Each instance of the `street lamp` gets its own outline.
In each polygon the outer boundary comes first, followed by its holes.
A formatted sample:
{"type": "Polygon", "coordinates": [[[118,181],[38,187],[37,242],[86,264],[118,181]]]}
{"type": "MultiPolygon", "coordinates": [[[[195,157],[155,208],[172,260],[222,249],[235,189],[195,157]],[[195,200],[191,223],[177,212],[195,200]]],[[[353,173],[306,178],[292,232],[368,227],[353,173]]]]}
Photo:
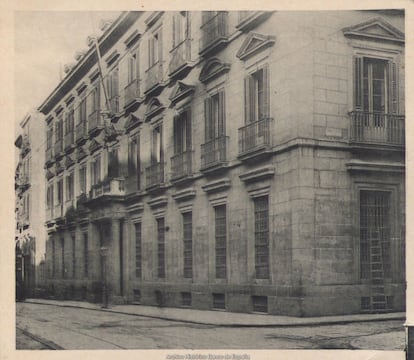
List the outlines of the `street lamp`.
{"type": "Polygon", "coordinates": [[[107,281],[106,260],[108,252],[108,248],[103,246],[100,249],[100,253],[102,260],[102,308],[108,308],[108,296],[107,281]]]}

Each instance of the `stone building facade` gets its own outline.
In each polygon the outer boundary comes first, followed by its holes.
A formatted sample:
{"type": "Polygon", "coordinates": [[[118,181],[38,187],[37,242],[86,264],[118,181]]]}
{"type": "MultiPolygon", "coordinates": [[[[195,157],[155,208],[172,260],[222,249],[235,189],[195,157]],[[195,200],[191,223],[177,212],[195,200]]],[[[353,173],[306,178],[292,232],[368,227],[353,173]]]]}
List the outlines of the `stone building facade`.
{"type": "Polygon", "coordinates": [[[45,227],[45,211],[39,211],[38,204],[43,204],[45,195],[44,186],[44,172],[37,169],[43,169],[45,158],[44,133],[44,122],[42,114],[34,111],[26,115],[20,123],[20,133],[15,141],[15,145],[18,151],[18,162],[15,175],[15,198],[16,204],[15,211],[16,223],[15,234],[16,256],[16,281],[24,287],[26,295],[32,295],[36,287],[44,285],[45,277],[44,267],[46,239],[47,235],[45,227]]]}
{"type": "Polygon", "coordinates": [[[67,67],[67,75],[39,108],[46,121],[46,226],[48,234],[46,257],[49,290],[57,297],[102,301],[103,291],[113,303],[132,303],[304,316],[403,310],[405,306],[404,250],[405,246],[404,12],[396,11],[290,12],[182,12],[126,12],[111,24],[104,23],[97,43],[89,37],[89,50],[77,54],[77,63],[67,67]]]}

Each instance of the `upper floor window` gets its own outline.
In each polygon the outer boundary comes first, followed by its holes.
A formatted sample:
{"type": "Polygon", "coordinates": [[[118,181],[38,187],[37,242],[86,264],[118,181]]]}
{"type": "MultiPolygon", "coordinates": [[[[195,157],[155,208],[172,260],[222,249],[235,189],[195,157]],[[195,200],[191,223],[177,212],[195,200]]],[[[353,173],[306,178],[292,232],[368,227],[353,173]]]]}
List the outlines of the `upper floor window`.
{"type": "Polygon", "coordinates": [[[163,161],[163,154],[162,133],[162,124],[159,124],[153,129],[152,134],[152,141],[151,162],[153,163],[159,163],[163,161]]]}
{"type": "Polygon", "coordinates": [[[265,66],[251,74],[245,78],[245,122],[247,123],[259,121],[269,117],[270,110],[269,107],[269,80],[268,67],[265,66]]]}
{"type": "Polygon", "coordinates": [[[99,110],[100,108],[100,89],[99,82],[97,82],[94,86],[94,87],[89,96],[90,98],[91,113],[92,113],[99,110]]]}
{"type": "Polygon", "coordinates": [[[119,112],[119,69],[115,67],[108,75],[106,79],[106,84],[108,93],[108,97],[110,102],[110,111],[115,113],[119,112]]]}
{"type": "Polygon", "coordinates": [[[54,204],[53,188],[53,184],[49,184],[47,187],[46,202],[46,203],[48,209],[53,208],[54,204]]]}
{"type": "Polygon", "coordinates": [[[111,179],[116,178],[120,176],[119,162],[118,153],[118,148],[113,148],[108,151],[108,177],[111,179]]]}
{"type": "Polygon", "coordinates": [[[59,179],[57,183],[57,203],[58,205],[63,203],[63,179],[59,179]]]}
{"type": "Polygon", "coordinates": [[[91,163],[91,184],[94,185],[98,183],[101,179],[101,160],[99,155],[98,157],[94,158],[91,163]]]}
{"type": "Polygon", "coordinates": [[[179,45],[185,40],[189,38],[189,13],[185,11],[181,11],[173,15],[173,48],[174,48],[179,45]]]}
{"type": "Polygon", "coordinates": [[[74,196],[74,175],[72,171],[66,178],[66,200],[72,200],[74,196]]]}
{"type": "Polygon", "coordinates": [[[79,171],[79,187],[81,195],[86,193],[86,165],[84,164],[80,166],[79,171]]]}
{"type": "Polygon", "coordinates": [[[86,121],[86,97],[83,97],[80,102],[78,110],[78,123],[85,123],[86,121]]]}
{"type": "Polygon", "coordinates": [[[66,115],[65,128],[65,134],[69,134],[73,132],[74,128],[74,110],[72,106],[68,111],[66,115]]]}
{"type": "Polygon", "coordinates": [[[148,66],[149,68],[157,64],[161,61],[162,49],[162,47],[161,28],[160,27],[157,31],[151,34],[148,40],[148,66]]]}
{"type": "Polygon", "coordinates": [[[62,140],[63,138],[63,126],[62,122],[63,122],[62,116],[60,116],[57,120],[55,126],[55,141],[57,142],[62,140]]]}
{"type": "Polygon", "coordinates": [[[174,153],[177,154],[183,153],[191,150],[191,120],[190,111],[189,109],[174,117],[174,153]]]}
{"type": "Polygon", "coordinates": [[[223,90],[222,90],[210,97],[205,100],[205,140],[207,141],[215,139],[225,135],[225,94],[223,90]]]}
{"type": "Polygon", "coordinates": [[[139,62],[138,51],[137,51],[133,53],[132,53],[128,59],[128,84],[132,83],[135,80],[139,78],[139,68],[138,66],[139,62]]]}
{"type": "Polygon", "coordinates": [[[52,148],[53,134],[53,127],[51,126],[49,126],[47,130],[46,137],[46,147],[47,149],[51,149],[52,148]]]}

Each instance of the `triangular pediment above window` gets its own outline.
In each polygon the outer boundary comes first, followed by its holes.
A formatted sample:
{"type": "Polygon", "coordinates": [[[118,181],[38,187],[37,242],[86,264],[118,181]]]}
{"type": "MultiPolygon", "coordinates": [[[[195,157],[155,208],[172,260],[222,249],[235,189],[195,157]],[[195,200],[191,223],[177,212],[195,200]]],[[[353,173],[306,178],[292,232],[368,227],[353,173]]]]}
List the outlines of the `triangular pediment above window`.
{"type": "Polygon", "coordinates": [[[145,120],[149,120],[153,117],[160,113],[164,110],[165,106],[161,104],[161,102],[155,97],[151,99],[148,104],[145,113],[145,120]]]}
{"type": "Polygon", "coordinates": [[[244,60],[255,54],[260,51],[274,44],[276,40],[274,36],[268,36],[256,33],[250,32],[242,44],[237,54],[236,55],[240,60],[244,60]]]}
{"type": "Polygon", "coordinates": [[[199,79],[202,83],[206,83],[215,78],[229,71],[230,69],[230,64],[224,63],[223,63],[217,58],[213,58],[209,60],[208,61],[203,67],[200,74],[199,79]]]}
{"type": "Polygon", "coordinates": [[[352,38],[364,38],[368,40],[388,41],[400,43],[405,43],[405,34],[398,29],[381,18],[375,18],[368,21],[349,27],[343,29],[344,36],[352,38]]]}
{"type": "Polygon", "coordinates": [[[173,89],[169,98],[172,104],[176,104],[179,101],[193,94],[195,90],[195,86],[191,85],[188,85],[180,81],[177,81],[177,82],[173,89]]]}
{"type": "Polygon", "coordinates": [[[138,117],[131,113],[132,114],[129,114],[126,120],[125,127],[126,131],[128,132],[132,130],[134,128],[139,125],[141,121],[140,120],[138,117]]]}

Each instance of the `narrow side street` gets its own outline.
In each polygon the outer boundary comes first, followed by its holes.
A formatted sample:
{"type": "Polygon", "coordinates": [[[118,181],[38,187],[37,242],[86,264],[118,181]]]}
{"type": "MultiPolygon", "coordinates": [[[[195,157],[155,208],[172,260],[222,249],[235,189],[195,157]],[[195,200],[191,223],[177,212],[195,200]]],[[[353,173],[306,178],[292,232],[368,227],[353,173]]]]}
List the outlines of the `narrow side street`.
{"type": "Polygon", "coordinates": [[[392,320],[369,322],[357,322],[341,325],[332,325],[289,327],[225,327],[164,320],[146,317],[48,305],[16,303],[17,349],[43,349],[47,347],[27,336],[25,332],[65,349],[208,349],[351,349],[404,350],[404,333],[403,320],[392,320]]]}

